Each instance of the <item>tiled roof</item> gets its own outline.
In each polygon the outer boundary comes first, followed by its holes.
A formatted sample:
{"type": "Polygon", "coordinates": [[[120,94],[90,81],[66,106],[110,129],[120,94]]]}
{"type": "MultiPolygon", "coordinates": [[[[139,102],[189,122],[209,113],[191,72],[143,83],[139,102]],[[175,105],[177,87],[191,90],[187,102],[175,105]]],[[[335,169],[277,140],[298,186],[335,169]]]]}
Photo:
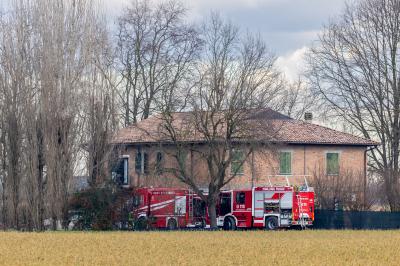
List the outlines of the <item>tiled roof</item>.
{"type": "MultiPolygon", "coordinates": [[[[161,134],[163,122],[160,115],[154,115],[150,117],[135,124],[119,130],[115,135],[112,142],[116,144],[129,143],[148,143],[164,141],[168,141],[167,138],[163,138],[161,134]]],[[[190,118],[190,113],[173,113],[173,119],[174,127],[177,129],[184,126],[186,121],[190,118]]],[[[186,140],[189,141],[194,139],[191,138],[186,140]]]]}
{"type": "Polygon", "coordinates": [[[342,132],[318,125],[307,122],[292,119],[290,120],[279,120],[273,121],[277,129],[277,138],[280,142],[298,144],[323,144],[352,145],[373,146],[378,145],[381,143],[372,140],[360,137],[347,133],[342,132]]]}
{"type": "MultiPolygon", "coordinates": [[[[359,137],[349,134],[307,122],[293,119],[270,109],[264,109],[250,113],[250,118],[257,125],[262,124],[272,130],[258,130],[259,132],[254,134],[254,140],[259,141],[271,141],[280,143],[295,144],[316,144],[374,146],[381,144],[375,141],[359,137]],[[274,134],[269,133],[274,131],[274,134]]],[[[134,125],[119,130],[114,137],[112,142],[115,144],[130,144],[168,142],[168,139],[161,134],[163,121],[159,115],[154,115],[134,125]]],[[[189,112],[178,112],[173,114],[173,126],[180,132],[192,132],[190,135],[180,136],[182,141],[195,142],[202,142],[201,136],[193,131],[188,130],[193,114],[189,112]]]]}

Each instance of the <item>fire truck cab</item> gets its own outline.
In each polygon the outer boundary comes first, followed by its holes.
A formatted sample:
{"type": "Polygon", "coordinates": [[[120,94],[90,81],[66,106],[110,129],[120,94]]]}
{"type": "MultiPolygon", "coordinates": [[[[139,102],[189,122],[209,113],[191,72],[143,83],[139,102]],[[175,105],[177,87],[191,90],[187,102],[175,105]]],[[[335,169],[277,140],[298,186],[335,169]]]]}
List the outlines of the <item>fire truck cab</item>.
{"type": "Polygon", "coordinates": [[[268,230],[274,230],[278,228],[290,227],[298,225],[302,227],[311,226],[314,219],[314,192],[312,188],[307,186],[299,187],[287,185],[285,186],[272,186],[266,186],[254,187],[251,189],[242,189],[225,191],[221,192],[217,209],[217,225],[226,230],[234,230],[237,228],[264,228],[268,230]]]}

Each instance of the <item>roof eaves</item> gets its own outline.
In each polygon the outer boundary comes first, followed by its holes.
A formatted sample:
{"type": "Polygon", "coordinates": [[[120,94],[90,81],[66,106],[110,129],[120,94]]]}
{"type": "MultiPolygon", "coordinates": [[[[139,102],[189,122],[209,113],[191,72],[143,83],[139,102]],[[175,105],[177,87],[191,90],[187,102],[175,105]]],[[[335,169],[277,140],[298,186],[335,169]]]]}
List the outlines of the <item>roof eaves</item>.
{"type": "Polygon", "coordinates": [[[329,142],[313,141],[315,142],[309,141],[280,141],[289,144],[300,144],[305,145],[303,144],[312,145],[328,145],[347,146],[378,146],[382,144],[378,142],[368,142],[364,143],[358,142],[360,143],[354,142],[329,142]]]}
{"type": "MultiPolygon", "coordinates": [[[[271,140],[267,142],[275,143],[295,144],[302,145],[325,145],[348,146],[378,146],[382,144],[374,141],[364,143],[358,142],[360,143],[354,142],[339,142],[305,141],[301,141],[281,140],[271,140]]],[[[156,144],[163,145],[170,145],[175,143],[171,141],[125,141],[123,142],[113,142],[112,145],[152,145],[156,144]]],[[[181,143],[194,144],[203,144],[207,141],[195,140],[189,140],[187,141],[181,141],[181,143]]],[[[251,142],[255,142],[264,143],[268,141],[265,140],[257,140],[251,142]]],[[[234,141],[237,142],[250,142],[247,140],[243,140],[241,141],[234,141]]]]}

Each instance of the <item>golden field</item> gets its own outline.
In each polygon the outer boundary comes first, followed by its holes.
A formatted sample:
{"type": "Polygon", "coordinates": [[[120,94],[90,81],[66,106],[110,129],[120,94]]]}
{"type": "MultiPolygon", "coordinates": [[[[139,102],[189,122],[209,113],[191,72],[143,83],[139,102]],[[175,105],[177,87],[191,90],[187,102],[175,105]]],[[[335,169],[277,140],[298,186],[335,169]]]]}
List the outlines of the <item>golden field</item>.
{"type": "Polygon", "coordinates": [[[0,233],[0,265],[151,265],[303,265],[400,265],[400,231],[310,231],[287,231],[269,232],[261,231],[213,232],[191,231],[175,232],[63,232],[29,233],[10,232],[0,233]]]}

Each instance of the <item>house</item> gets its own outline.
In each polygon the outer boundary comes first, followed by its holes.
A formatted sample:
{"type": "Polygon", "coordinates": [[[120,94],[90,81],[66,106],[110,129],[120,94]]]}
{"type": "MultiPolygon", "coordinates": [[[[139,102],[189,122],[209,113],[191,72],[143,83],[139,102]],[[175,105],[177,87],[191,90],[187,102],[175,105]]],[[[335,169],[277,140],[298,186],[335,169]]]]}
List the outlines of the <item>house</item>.
{"type": "MultiPolygon", "coordinates": [[[[296,120],[270,109],[255,110],[251,115],[255,121],[267,121],[269,126],[275,130],[276,134],[272,137],[261,132],[252,142],[260,143],[259,149],[255,149],[242,165],[236,165],[232,162],[231,168],[239,167],[238,175],[228,186],[233,187],[250,187],[257,184],[268,183],[272,177],[286,177],[289,181],[297,177],[307,177],[312,180],[320,176],[337,176],[343,173],[349,173],[360,176],[365,180],[367,157],[366,153],[368,148],[380,145],[377,142],[304,121],[296,120]],[[267,148],[261,144],[267,140],[276,148],[267,148]]],[[[113,175],[125,186],[178,186],[183,185],[169,173],[161,171],[163,167],[170,167],[175,163],[171,155],[174,150],[174,145],[162,138],[158,134],[162,122],[159,116],[155,115],[132,126],[124,128],[117,132],[113,140],[113,144],[118,146],[120,162],[113,170],[113,175]]],[[[204,162],[194,161],[195,155],[188,151],[187,159],[191,167],[191,171],[196,173],[201,178],[207,179],[207,168],[204,162]]],[[[174,121],[178,125],[191,116],[190,112],[172,113],[174,121]]],[[[198,146],[205,142],[194,135],[184,140],[198,146]]]]}

